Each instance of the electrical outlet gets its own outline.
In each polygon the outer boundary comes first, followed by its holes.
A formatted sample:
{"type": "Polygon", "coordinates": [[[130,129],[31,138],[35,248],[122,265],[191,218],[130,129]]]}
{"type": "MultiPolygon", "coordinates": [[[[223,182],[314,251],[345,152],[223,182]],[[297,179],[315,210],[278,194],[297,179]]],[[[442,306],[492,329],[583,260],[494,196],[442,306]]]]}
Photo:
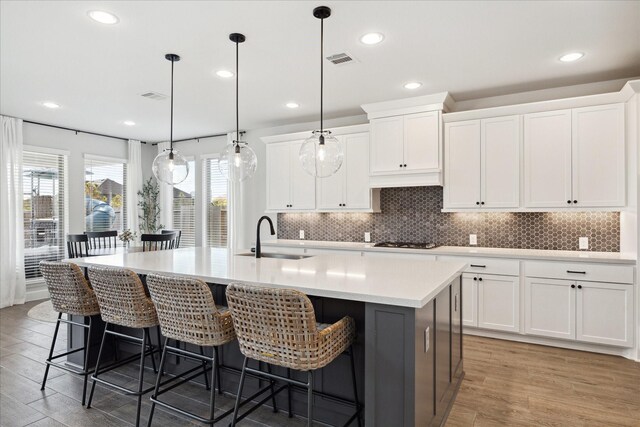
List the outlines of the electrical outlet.
{"type": "Polygon", "coordinates": [[[369,242],[371,242],[371,233],[369,232],[365,232],[364,235],[364,241],[368,243],[369,242]]]}
{"type": "Polygon", "coordinates": [[[588,237],[580,237],[579,240],[579,249],[582,250],[588,250],[589,248],[588,237]]]}
{"type": "Polygon", "coordinates": [[[469,244],[472,245],[477,245],[477,235],[475,234],[470,234],[469,237],[469,244]]]}
{"type": "Polygon", "coordinates": [[[427,327],[424,332],[425,342],[424,347],[424,351],[426,354],[429,350],[430,344],[430,331],[429,327],[427,327]]]}
{"type": "Polygon", "coordinates": [[[299,238],[301,239],[305,239],[305,234],[304,230],[300,230],[299,233],[299,238]]]}

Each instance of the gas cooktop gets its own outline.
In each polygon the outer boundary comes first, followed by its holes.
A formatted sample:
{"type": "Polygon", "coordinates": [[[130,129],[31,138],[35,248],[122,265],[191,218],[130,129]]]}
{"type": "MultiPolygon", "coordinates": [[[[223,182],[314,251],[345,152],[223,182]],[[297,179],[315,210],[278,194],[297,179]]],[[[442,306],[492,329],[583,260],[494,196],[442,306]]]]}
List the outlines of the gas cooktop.
{"type": "Polygon", "coordinates": [[[438,246],[434,243],[419,243],[397,242],[379,242],[373,245],[375,246],[373,247],[394,248],[418,249],[432,249],[438,246]]]}

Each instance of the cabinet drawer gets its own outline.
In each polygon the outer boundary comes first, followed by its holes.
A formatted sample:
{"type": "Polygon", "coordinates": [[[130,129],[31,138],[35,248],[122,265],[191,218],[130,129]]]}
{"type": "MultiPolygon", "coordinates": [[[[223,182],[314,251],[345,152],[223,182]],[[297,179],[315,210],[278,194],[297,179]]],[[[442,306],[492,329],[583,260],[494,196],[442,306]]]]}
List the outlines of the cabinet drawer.
{"type": "Polygon", "coordinates": [[[443,261],[451,261],[464,262],[468,264],[465,272],[470,273],[479,273],[503,275],[508,275],[519,276],[519,260],[488,258],[448,256],[438,256],[437,259],[443,261]]]}
{"type": "Polygon", "coordinates": [[[524,269],[526,277],[533,277],[590,281],[608,282],[629,284],[633,284],[634,278],[634,268],[631,266],[622,266],[603,264],[571,263],[561,262],[548,262],[526,261],[524,269]]]}

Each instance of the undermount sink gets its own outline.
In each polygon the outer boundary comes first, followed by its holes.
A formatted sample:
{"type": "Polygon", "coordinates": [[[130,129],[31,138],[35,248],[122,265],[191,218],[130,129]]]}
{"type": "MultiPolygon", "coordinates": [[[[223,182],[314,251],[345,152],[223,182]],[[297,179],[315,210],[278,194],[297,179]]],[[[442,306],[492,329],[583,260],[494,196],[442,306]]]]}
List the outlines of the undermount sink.
{"type": "MultiPolygon", "coordinates": [[[[296,260],[300,260],[311,257],[310,255],[294,255],[290,254],[270,253],[262,253],[261,256],[263,258],[272,258],[283,259],[296,260]]],[[[244,256],[255,257],[255,253],[244,253],[236,255],[240,256],[244,256]]]]}

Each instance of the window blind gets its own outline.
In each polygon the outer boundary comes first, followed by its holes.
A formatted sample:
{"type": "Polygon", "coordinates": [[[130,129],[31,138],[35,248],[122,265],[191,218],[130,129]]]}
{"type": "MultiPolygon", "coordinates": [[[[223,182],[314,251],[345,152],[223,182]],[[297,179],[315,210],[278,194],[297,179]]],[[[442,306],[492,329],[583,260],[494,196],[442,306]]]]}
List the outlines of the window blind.
{"type": "Polygon", "coordinates": [[[115,230],[122,231],[127,228],[126,207],[126,164],[124,160],[101,160],[93,158],[85,158],[85,178],[84,187],[85,191],[84,208],[85,231],[100,231],[115,230]]]}
{"type": "Polygon", "coordinates": [[[180,242],[180,247],[195,247],[195,179],[195,161],[188,161],[189,169],[189,173],[186,180],[179,184],[173,186],[173,229],[182,231],[180,242]]]}
{"type": "Polygon", "coordinates": [[[228,221],[227,217],[228,191],[228,180],[219,171],[218,164],[219,158],[209,158],[203,160],[204,178],[204,188],[206,204],[205,211],[205,245],[212,247],[227,247],[227,231],[228,221]]]}
{"type": "Polygon", "coordinates": [[[59,154],[52,154],[29,151],[24,151],[22,172],[23,176],[24,241],[25,273],[26,280],[41,277],[39,265],[41,260],[56,261],[65,258],[65,221],[67,213],[65,200],[66,156],[59,154]]]}

